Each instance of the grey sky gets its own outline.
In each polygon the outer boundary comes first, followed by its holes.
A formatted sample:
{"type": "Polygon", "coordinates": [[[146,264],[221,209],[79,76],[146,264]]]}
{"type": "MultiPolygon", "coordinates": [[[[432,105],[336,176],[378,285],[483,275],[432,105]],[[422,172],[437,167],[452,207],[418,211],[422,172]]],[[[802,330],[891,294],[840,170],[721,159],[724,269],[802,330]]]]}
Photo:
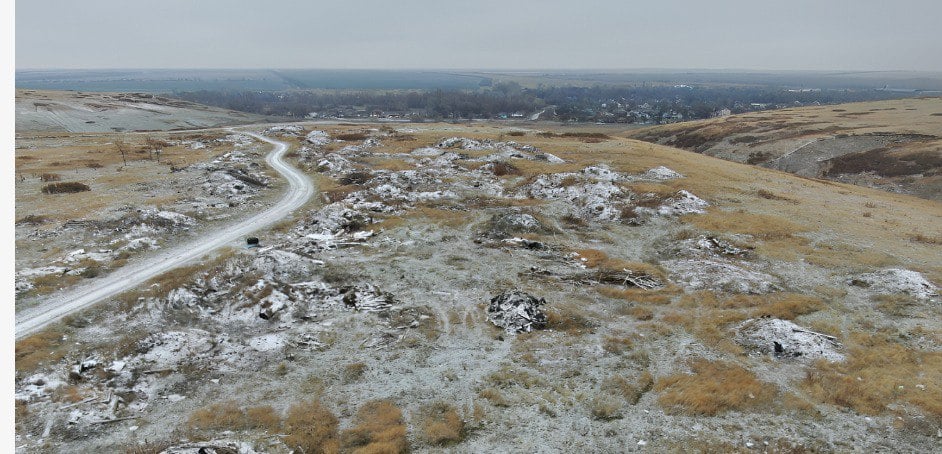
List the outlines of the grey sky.
{"type": "Polygon", "coordinates": [[[546,0],[534,1],[488,0],[473,1],[425,0],[287,1],[279,0],[24,0],[16,3],[16,68],[421,68],[584,69],[685,68],[903,70],[942,70],[942,0],[719,0],[630,1],[626,0],[546,0]]]}

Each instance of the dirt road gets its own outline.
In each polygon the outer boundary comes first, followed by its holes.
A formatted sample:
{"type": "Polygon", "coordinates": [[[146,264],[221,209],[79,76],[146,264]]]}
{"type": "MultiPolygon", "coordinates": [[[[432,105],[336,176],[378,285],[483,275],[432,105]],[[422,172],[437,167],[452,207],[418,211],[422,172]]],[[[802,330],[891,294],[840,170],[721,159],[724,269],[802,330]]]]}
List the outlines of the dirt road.
{"type": "Polygon", "coordinates": [[[236,224],[219,229],[210,234],[166,250],[146,260],[126,266],[105,277],[56,295],[34,307],[21,311],[16,318],[15,337],[19,339],[35,332],[69,314],[80,310],[107,298],[131,289],[167,271],[196,260],[210,252],[227,245],[238,245],[247,235],[276,223],[306,203],[313,194],[314,188],[310,179],[299,170],[286,163],[283,158],[289,146],[285,143],[248,132],[243,133],[275,146],[265,159],[268,164],[288,180],[289,187],[283,198],[274,206],[236,224]]]}

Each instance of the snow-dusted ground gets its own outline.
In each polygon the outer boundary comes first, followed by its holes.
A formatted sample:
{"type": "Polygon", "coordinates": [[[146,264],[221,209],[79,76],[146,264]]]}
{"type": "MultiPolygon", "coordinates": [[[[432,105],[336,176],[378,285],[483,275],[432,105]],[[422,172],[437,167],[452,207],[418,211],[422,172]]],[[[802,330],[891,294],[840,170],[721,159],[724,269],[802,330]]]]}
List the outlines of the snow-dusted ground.
{"type": "Polygon", "coordinates": [[[308,177],[281,159],[288,147],[285,143],[252,133],[245,133],[275,146],[266,162],[289,181],[289,189],[279,203],[247,219],[211,234],[165,251],[147,260],[122,268],[106,277],[53,296],[43,303],[20,312],[16,321],[16,339],[22,338],[67,315],[109,297],[133,288],[155,276],[199,258],[210,252],[223,246],[238,243],[248,234],[273,224],[307,202],[313,194],[314,188],[308,177]]]}

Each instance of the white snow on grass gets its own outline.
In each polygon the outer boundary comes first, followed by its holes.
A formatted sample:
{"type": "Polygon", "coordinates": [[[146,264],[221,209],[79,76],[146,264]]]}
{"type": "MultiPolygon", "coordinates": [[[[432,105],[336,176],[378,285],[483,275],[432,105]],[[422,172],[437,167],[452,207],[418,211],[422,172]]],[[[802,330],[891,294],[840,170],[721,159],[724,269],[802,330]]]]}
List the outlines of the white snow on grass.
{"type": "Polygon", "coordinates": [[[329,135],[327,132],[319,130],[315,130],[310,132],[306,136],[306,141],[310,143],[315,146],[322,146],[328,144],[331,140],[329,135]]]}
{"type": "Polygon", "coordinates": [[[658,166],[647,171],[641,176],[646,179],[663,180],[668,180],[680,178],[685,176],[667,167],[663,166],[658,166]]]}
{"type": "Polygon", "coordinates": [[[905,269],[891,268],[861,275],[851,280],[851,284],[863,287],[867,287],[879,293],[904,293],[922,300],[928,300],[939,296],[939,289],[935,284],[929,281],[919,272],[905,269]]]}
{"type": "Polygon", "coordinates": [[[711,259],[685,259],[661,262],[661,265],[671,273],[671,280],[680,284],[688,290],[701,290],[706,289],[751,294],[763,294],[778,290],[777,279],[768,274],[749,269],[749,264],[746,262],[734,263],[711,259]]]}
{"type": "Polygon", "coordinates": [[[824,359],[829,361],[836,362],[844,360],[844,355],[838,352],[840,345],[833,337],[808,330],[790,321],[778,319],[764,318],[760,319],[748,319],[736,327],[736,342],[745,347],[761,353],[781,357],[786,357],[810,359],[824,359]]]}
{"type": "Polygon", "coordinates": [[[679,216],[689,214],[701,214],[705,212],[705,208],[709,206],[709,203],[689,192],[685,190],[680,190],[675,196],[665,201],[666,202],[657,208],[657,214],[664,216],[679,216]]]}

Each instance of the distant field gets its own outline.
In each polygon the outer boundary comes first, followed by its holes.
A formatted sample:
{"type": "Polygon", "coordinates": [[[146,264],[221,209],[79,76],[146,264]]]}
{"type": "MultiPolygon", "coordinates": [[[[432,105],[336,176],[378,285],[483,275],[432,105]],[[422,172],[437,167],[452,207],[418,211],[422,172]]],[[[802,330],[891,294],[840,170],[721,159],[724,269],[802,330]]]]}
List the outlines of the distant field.
{"type": "Polygon", "coordinates": [[[177,91],[219,90],[259,90],[268,91],[298,89],[475,89],[488,77],[433,71],[308,70],[37,70],[37,71],[16,71],[16,87],[20,89],[93,91],[102,92],[120,92],[125,91],[163,93],[177,91]]]}

